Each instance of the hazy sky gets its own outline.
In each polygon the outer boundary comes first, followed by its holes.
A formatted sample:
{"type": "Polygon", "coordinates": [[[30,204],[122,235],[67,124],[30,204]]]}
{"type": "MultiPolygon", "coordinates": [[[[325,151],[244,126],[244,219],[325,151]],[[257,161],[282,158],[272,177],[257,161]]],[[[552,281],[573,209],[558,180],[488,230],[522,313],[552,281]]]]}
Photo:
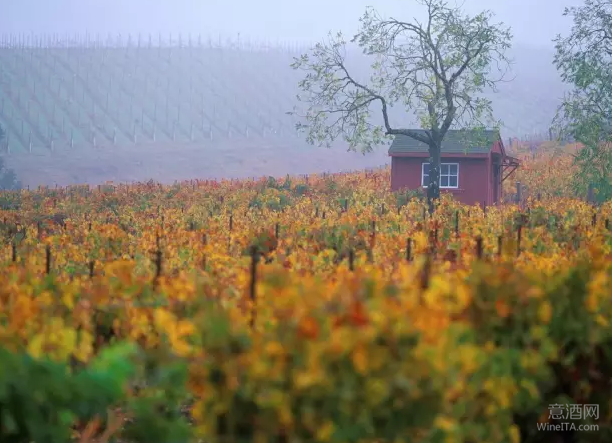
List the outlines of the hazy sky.
{"type": "MultiPolygon", "coordinates": [[[[405,19],[420,15],[420,8],[414,0],[190,0],[21,0],[4,2],[0,16],[0,33],[85,33],[118,34],[137,33],[192,34],[235,39],[239,32],[243,40],[250,38],[256,41],[273,43],[279,41],[312,42],[321,38],[330,30],[341,30],[351,34],[356,30],[357,21],[367,5],[373,5],[383,14],[405,19]]],[[[582,0],[464,0],[464,8],[472,14],[488,7],[496,13],[496,19],[512,26],[516,43],[544,46],[551,45],[550,40],[558,33],[565,33],[569,26],[569,19],[562,17],[563,7],[582,4],[582,0]]]]}

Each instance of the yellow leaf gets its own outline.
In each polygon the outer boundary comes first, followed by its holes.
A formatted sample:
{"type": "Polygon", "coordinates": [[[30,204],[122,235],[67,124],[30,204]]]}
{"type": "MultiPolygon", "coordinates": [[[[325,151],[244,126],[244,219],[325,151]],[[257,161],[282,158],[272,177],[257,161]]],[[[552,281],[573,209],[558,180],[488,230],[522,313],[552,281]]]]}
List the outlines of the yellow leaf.
{"type": "Polygon", "coordinates": [[[365,347],[359,344],[354,350],[352,354],[352,361],[355,368],[359,373],[363,375],[367,372],[368,368],[368,356],[365,347]]]}
{"type": "Polygon", "coordinates": [[[186,320],[182,320],[177,323],[176,329],[175,333],[176,331],[177,336],[182,337],[194,334],[196,330],[195,326],[190,321],[186,320]]]}
{"type": "Polygon", "coordinates": [[[319,441],[329,441],[331,438],[335,430],[335,427],[332,421],[328,421],[317,431],[316,435],[316,439],[319,441]]]}
{"type": "Polygon", "coordinates": [[[27,348],[28,352],[33,358],[38,359],[42,357],[43,355],[44,338],[44,334],[38,334],[32,338],[29,343],[27,348]]]}
{"type": "Polygon", "coordinates": [[[59,357],[63,360],[67,359],[74,352],[76,348],[77,342],[77,332],[73,329],[66,328],[63,332],[62,337],[62,342],[60,346],[59,357]]]}
{"type": "Polygon", "coordinates": [[[284,353],[284,349],[282,345],[277,341],[272,341],[265,344],[265,353],[270,356],[276,356],[283,355],[284,353]]]}
{"type": "Polygon", "coordinates": [[[456,422],[452,419],[448,417],[440,416],[439,416],[435,418],[434,424],[436,428],[441,429],[445,431],[449,431],[455,428],[456,426],[456,422]]]}
{"type": "Polygon", "coordinates": [[[301,372],[296,375],[294,379],[294,386],[298,389],[306,389],[317,384],[318,378],[316,375],[311,372],[305,371],[307,372],[301,372]]]}
{"type": "Polygon", "coordinates": [[[538,317],[540,321],[546,324],[549,323],[552,317],[552,307],[550,303],[551,302],[545,301],[539,306],[538,311],[538,317]]]}
{"type": "Polygon", "coordinates": [[[154,317],[155,324],[159,329],[164,331],[169,330],[173,328],[176,320],[173,314],[165,309],[159,308],[155,310],[154,317]]]}
{"type": "Polygon", "coordinates": [[[511,443],[520,443],[520,434],[519,429],[517,425],[511,425],[510,430],[510,439],[511,443]]]}
{"type": "Polygon", "coordinates": [[[82,331],[80,335],[80,339],[77,347],[74,353],[75,358],[76,358],[82,362],[86,362],[90,359],[93,354],[93,346],[94,338],[92,334],[86,331],[82,331]]]}

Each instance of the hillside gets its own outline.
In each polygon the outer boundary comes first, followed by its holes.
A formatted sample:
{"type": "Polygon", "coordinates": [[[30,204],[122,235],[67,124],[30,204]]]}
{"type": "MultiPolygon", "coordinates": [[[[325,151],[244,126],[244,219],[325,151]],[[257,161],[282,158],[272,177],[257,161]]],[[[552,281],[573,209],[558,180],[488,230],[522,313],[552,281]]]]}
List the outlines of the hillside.
{"type": "Polygon", "coordinates": [[[62,48],[4,49],[0,51],[1,81],[0,104],[1,120],[11,134],[10,147],[12,151],[30,151],[71,146],[122,145],[141,142],[201,141],[255,135],[264,136],[293,130],[292,122],[283,115],[292,105],[297,78],[287,66],[289,58],[273,53],[260,53],[209,48],[62,48]]]}
{"type": "MultiPolygon", "coordinates": [[[[153,151],[164,167],[152,177],[159,180],[189,178],[193,167],[198,176],[250,176],[256,173],[273,174],[316,172],[332,168],[351,169],[379,165],[387,159],[383,151],[370,157],[354,156],[331,163],[325,160],[326,150],[307,146],[294,130],[295,120],[286,114],[296,103],[297,85],[302,73],[293,71],[288,65],[301,51],[282,49],[253,50],[215,47],[208,43],[183,41],[179,47],[156,46],[144,41],[139,44],[133,41],[122,47],[102,46],[58,47],[0,47],[0,122],[8,134],[2,151],[10,155],[8,161],[29,184],[70,183],[77,181],[115,180],[140,174],[126,165],[149,162],[153,151]],[[129,157],[121,165],[113,164],[112,148],[129,157]],[[82,159],[68,168],[62,157],[82,159]],[[189,167],[178,170],[174,163],[181,158],[189,167]],[[297,167],[283,168],[283,162],[297,161],[297,167]],[[190,156],[187,144],[199,151],[199,155],[190,156]],[[103,172],[84,174],[89,167],[103,172]],[[265,167],[270,161],[281,169],[265,167]],[[243,164],[231,161],[231,157],[239,157],[243,164]],[[110,154],[108,166],[102,159],[110,154]]],[[[563,88],[551,64],[552,56],[544,51],[518,48],[514,50],[516,62],[512,81],[501,85],[498,93],[490,95],[498,118],[504,122],[504,136],[520,136],[535,132],[546,132],[563,88]]],[[[415,120],[396,108],[391,114],[393,121],[413,125],[415,120]]],[[[351,56],[359,77],[367,75],[367,65],[361,56],[351,56]]],[[[346,147],[339,143],[333,156],[345,152],[346,147]]]]}

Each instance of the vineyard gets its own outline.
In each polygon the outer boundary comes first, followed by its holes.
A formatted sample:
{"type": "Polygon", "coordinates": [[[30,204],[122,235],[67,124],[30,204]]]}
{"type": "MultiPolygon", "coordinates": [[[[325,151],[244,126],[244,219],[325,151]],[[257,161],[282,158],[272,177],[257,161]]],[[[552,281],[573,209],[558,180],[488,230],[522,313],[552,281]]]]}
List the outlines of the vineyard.
{"type": "MultiPolygon", "coordinates": [[[[132,36],[116,41],[70,40],[49,36],[33,39],[28,36],[11,35],[0,40],[0,122],[8,134],[2,150],[12,154],[48,153],[60,150],[98,147],[156,145],[164,146],[195,142],[200,146],[220,142],[253,139],[263,147],[269,141],[282,136],[296,142],[295,119],[285,114],[295,106],[301,74],[289,68],[294,58],[308,48],[243,48],[203,41],[201,37],[180,37],[172,41],[148,37],[132,36]]],[[[535,130],[546,133],[561,86],[550,65],[542,66],[544,56],[520,61],[520,68],[525,75],[512,82],[512,87],[492,96],[496,113],[504,122],[507,135],[522,136],[535,130]]],[[[367,75],[367,66],[361,58],[351,57],[360,75],[367,75]]],[[[394,108],[392,118],[407,120],[406,114],[394,108]]]]}
{"type": "Polygon", "coordinates": [[[0,336],[5,349],[0,355],[1,441],[111,441],[111,434],[122,441],[295,442],[426,442],[611,441],[612,303],[608,294],[612,275],[612,205],[593,206],[563,187],[572,163],[542,155],[529,161],[517,177],[529,190],[523,201],[496,207],[466,207],[445,199],[432,217],[417,193],[389,193],[389,169],[332,175],[253,180],[191,181],[165,187],[152,182],[130,185],[44,189],[1,194],[0,336]],[[598,416],[584,417],[575,423],[599,425],[599,432],[584,432],[568,437],[537,431],[536,424],[549,422],[549,404],[599,404],[598,416]]]}
{"type": "Polygon", "coordinates": [[[297,78],[279,79],[279,73],[289,71],[290,58],[277,56],[273,53],[251,53],[227,50],[204,49],[200,47],[182,48],[121,48],[106,47],[102,48],[53,48],[1,49],[0,114],[10,136],[8,144],[9,151],[26,152],[80,146],[126,145],[140,143],[202,142],[235,137],[270,137],[281,133],[294,134],[294,124],[285,114],[292,106],[297,78]],[[265,99],[274,96],[274,101],[265,99]]]}

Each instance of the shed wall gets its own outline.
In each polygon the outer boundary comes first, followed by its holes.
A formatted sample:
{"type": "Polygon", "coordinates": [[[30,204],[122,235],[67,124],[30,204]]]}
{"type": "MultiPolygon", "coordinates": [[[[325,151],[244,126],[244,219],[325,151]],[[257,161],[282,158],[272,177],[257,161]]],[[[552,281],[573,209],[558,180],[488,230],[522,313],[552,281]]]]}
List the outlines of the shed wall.
{"type": "MultiPolygon", "coordinates": [[[[441,189],[441,193],[451,193],[458,201],[469,205],[486,203],[488,205],[492,204],[493,195],[491,187],[492,178],[489,172],[489,158],[464,158],[442,157],[442,163],[459,163],[459,174],[458,189],[441,189]]],[[[391,186],[392,191],[407,189],[415,190],[421,187],[421,173],[422,163],[427,162],[428,158],[400,157],[392,157],[391,186]]]]}

